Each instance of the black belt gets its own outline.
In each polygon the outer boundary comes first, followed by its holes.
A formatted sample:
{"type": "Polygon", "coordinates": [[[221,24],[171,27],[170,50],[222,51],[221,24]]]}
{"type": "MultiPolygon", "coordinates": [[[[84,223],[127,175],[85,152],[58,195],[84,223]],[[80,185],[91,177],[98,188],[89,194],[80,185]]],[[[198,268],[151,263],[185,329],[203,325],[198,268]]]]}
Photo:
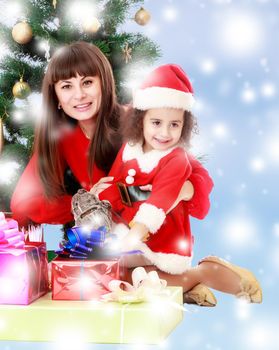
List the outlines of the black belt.
{"type": "Polygon", "coordinates": [[[128,206],[132,206],[133,201],[134,202],[147,200],[149,197],[151,193],[151,191],[142,191],[139,186],[126,186],[125,184],[121,183],[117,183],[117,185],[120,195],[123,204],[127,205],[128,206]]]}

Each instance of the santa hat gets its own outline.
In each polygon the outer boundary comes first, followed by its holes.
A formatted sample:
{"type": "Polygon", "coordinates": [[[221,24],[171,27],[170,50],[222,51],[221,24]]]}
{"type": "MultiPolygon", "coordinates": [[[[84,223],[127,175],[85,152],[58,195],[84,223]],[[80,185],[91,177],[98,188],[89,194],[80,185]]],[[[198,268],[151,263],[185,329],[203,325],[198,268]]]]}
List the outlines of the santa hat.
{"type": "Polygon", "coordinates": [[[141,110],[145,110],[153,108],[176,108],[191,111],[192,107],[194,103],[193,90],[192,86],[186,74],[179,65],[167,64],[159,67],[152,71],[142,83],[139,89],[136,90],[133,97],[133,107],[141,110]]]}

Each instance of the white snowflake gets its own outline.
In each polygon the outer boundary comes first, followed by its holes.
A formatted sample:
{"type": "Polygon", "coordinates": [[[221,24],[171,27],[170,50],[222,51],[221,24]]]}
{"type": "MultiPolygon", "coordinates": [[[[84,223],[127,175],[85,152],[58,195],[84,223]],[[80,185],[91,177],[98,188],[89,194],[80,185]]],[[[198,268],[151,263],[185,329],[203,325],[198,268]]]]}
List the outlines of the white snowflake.
{"type": "Polygon", "coordinates": [[[265,143],[265,148],[268,158],[272,163],[274,165],[278,165],[279,163],[279,148],[278,131],[276,131],[275,130],[274,135],[268,135],[266,140],[265,143]]]}
{"type": "Polygon", "coordinates": [[[223,123],[217,123],[213,125],[212,130],[214,136],[219,139],[226,139],[228,137],[229,131],[227,126],[223,123]]]}
{"type": "Polygon", "coordinates": [[[13,26],[20,20],[26,19],[26,17],[25,10],[20,1],[11,1],[5,0],[7,1],[1,1],[0,5],[0,9],[1,17],[0,22],[6,25],[11,27],[13,26]]]}
{"type": "Polygon", "coordinates": [[[270,98],[274,96],[276,92],[276,88],[274,84],[270,82],[267,82],[263,84],[260,89],[261,91],[262,96],[268,98],[270,98]]]}
{"type": "Polygon", "coordinates": [[[218,34],[221,46],[223,50],[232,57],[240,57],[253,54],[260,49],[263,43],[264,31],[262,24],[259,18],[255,15],[246,13],[234,10],[236,11],[226,12],[222,17],[221,24],[218,28],[218,34]]]}
{"type": "Polygon", "coordinates": [[[165,7],[162,12],[163,19],[167,21],[168,22],[173,22],[177,19],[178,15],[178,13],[175,7],[171,6],[167,6],[169,7],[165,7]]]}
{"type": "Polygon", "coordinates": [[[16,171],[20,168],[20,164],[15,161],[11,160],[9,161],[1,161],[0,164],[1,171],[0,174],[0,183],[8,185],[9,184],[10,184],[16,175],[16,171]]]}
{"type": "Polygon", "coordinates": [[[94,3],[95,2],[87,1],[72,1],[68,8],[68,12],[67,14],[70,20],[71,20],[75,23],[81,24],[93,18],[93,17],[97,17],[97,8],[94,3]]]}
{"type": "Polygon", "coordinates": [[[278,238],[279,238],[279,222],[278,222],[274,224],[272,230],[274,235],[278,238]]]}
{"type": "Polygon", "coordinates": [[[258,156],[253,158],[250,161],[250,168],[255,172],[262,172],[265,168],[265,162],[263,158],[258,156]]]}
{"type": "Polygon", "coordinates": [[[21,122],[25,120],[26,116],[25,112],[22,110],[18,109],[16,110],[12,113],[12,117],[14,121],[19,122],[21,122]]]}
{"type": "Polygon", "coordinates": [[[258,349],[266,350],[267,349],[273,349],[273,345],[278,344],[278,324],[271,321],[260,322],[253,322],[244,334],[246,339],[246,347],[257,350],[258,349]]]}
{"type": "Polygon", "coordinates": [[[249,104],[254,102],[256,99],[256,95],[255,90],[249,87],[245,87],[241,94],[241,98],[244,102],[249,104]]]}
{"type": "Polygon", "coordinates": [[[6,43],[2,42],[0,42],[0,61],[4,59],[5,57],[11,53],[6,43]]]}
{"type": "Polygon", "coordinates": [[[216,64],[214,60],[209,58],[202,60],[200,67],[202,72],[209,75],[210,74],[214,73],[216,70],[216,64]]]}
{"type": "Polygon", "coordinates": [[[252,219],[248,217],[240,216],[236,213],[235,213],[228,217],[220,228],[223,235],[225,235],[226,241],[232,248],[244,248],[253,246],[258,244],[257,231],[256,225],[252,219]]]}
{"type": "Polygon", "coordinates": [[[246,300],[240,299],[236,299],[234,305],[235,303],[234,313],[237,319],[240,320],[248,320],[250,317],[251,319],[251,304],[249,304],[246,300]]]}

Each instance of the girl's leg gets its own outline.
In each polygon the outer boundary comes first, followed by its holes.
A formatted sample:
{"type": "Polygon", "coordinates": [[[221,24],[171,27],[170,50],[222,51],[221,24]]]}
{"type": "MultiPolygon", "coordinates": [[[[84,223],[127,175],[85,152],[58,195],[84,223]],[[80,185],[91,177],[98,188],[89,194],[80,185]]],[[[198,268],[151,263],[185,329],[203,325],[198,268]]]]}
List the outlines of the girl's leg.
{"type": "Polygon", "coordinates": [[[177,275],[173,275],[159,270],[153,266],[145,266],[146,271],[156,270],[161,278],[166,280],[169,286],[182,286],[185,293],[190,290],[198,284],[201,283],[205,284],[207,286],[220,291],[233,294],[237,294],[240,290],[239,284],[240,280],[238,276],[226,268],[224,267],[220,267],[215,264],[211,262],[205,262],[197,266],[188,270],[182,274],[177,275]]]}
{"type": "Polygon", "coordinates": [[[169,286],[182,286],[184,292],[190,291],[196,286],[201,283],[207,286],[220,291],[238,296],[244,296],[252,302],[256,302],[258,303],[262,301],[262,297],[261,288],[254,275],[247,270],[238,267],[216,257],[209,257],[204,259],[203,259],[199,265],[186,271],[182,274],[178,275],[172,275],[162,271],[160,271],[153,266],[145,266],[146,271],[156,270],[161,278],[166,280],[169,286]]]}

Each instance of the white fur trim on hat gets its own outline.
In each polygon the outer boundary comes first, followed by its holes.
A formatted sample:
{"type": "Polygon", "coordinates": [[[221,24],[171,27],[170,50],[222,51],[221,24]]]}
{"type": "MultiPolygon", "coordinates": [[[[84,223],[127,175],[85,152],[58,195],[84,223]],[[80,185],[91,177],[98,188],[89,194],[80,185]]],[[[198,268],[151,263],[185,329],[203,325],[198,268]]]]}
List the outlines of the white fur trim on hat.
{"type": "Polygon", "coordinates": [[[171,274],[181,274],[190,268],[191,268],[191,264],[193,256],[183,256],[178,254],[170,253],[161,253],[153,252],[145,243],[141,243],[137,248],[141,250],[146,258],[153,264],[161,270],[171,274]]]}
{"type": "Polygon", "coordinates": [[[144,204],[141,204],[138,211],[133,219],[134,222],[137,222],[143,224],[148,228],[150,233],[154,233],[160,228],[164,221],[166,217],[166,215],[163,209],[157,208],[156,206],[146,203],[142,203],[144,204]]]}
{"type": "Polygon", "coordinates": [[[153,108],[173,108],[186,110],[191,111],[194,103],[194,98],[192,93],[187,93],[174,89],[162,87],[152,87],[148,88],[136,90],[134,94],[133,101],[133,107],[141,110],[145,110],[153,108]]]}

